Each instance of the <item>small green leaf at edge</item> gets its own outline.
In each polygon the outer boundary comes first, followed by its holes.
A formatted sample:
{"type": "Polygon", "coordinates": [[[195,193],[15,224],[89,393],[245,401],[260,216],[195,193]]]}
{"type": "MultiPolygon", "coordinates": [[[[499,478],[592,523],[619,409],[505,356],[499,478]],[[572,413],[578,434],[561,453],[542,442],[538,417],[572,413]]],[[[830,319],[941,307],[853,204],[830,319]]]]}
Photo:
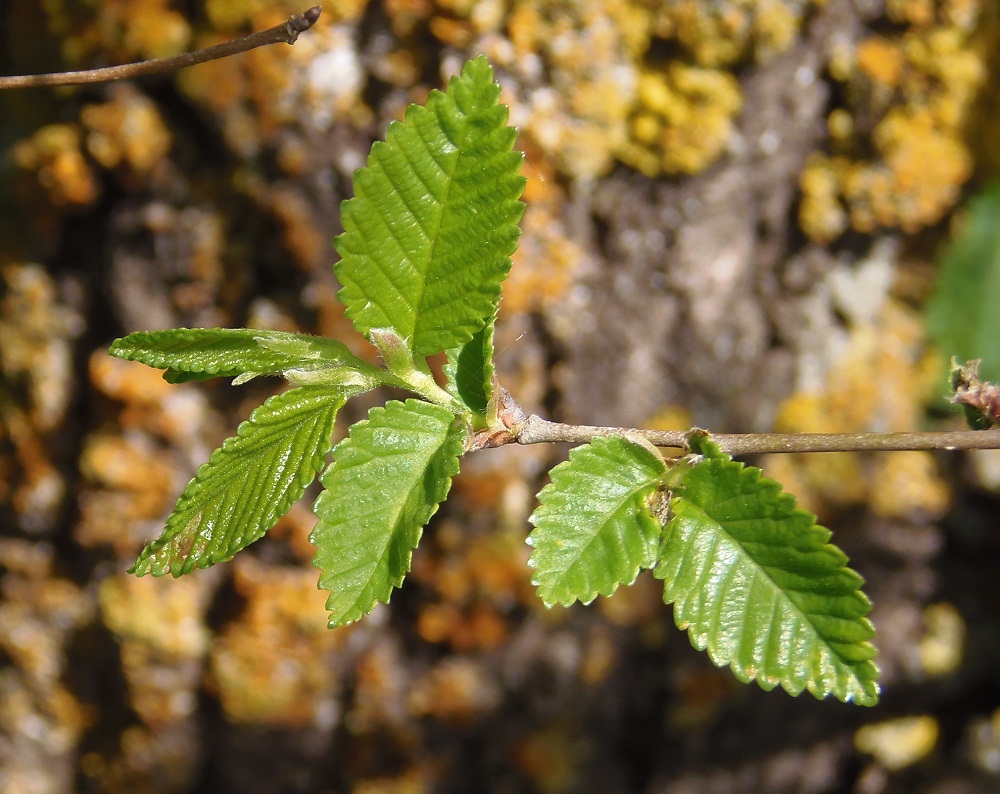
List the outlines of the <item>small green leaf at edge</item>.
{"type": "Polygon", "coordinates": [[[540,505],[529,519],[535,525],[526,542],[534,548],[529,563],[535,570],[533,582],[547,607],[557,603],[567,606],[578,600],[586,605],[599,595],[609,596],[621,585],[632,585],[640,570],[651,567],[655,562],[662,526],[650,513],[646,499],[657,487],[666,468],[662,458],[642,445],[621,437],[594,438],[592,443],[573,448],[568,459],[551,470],[551,481],[538,495],[540,505]]]}
{"type": "Polygon", "coordinates": [[[877,667],[872,660],[877,652],[869,641],[875,632],[867,617],[872,605],[860,589],[864,580],[847,566],[847,556],[829,542],[830,531],[815,524],[815,517],[796,506],[794,497],[781,491],[779,483],[761,476],[761,470],[735,462],[706,437],[694,437],[691,449],[704,456],[684,473],[682,491],[671,500],[672,516],[664,533],[654,575],[665,582],[664,602],[674,604],[675,623],[688,631],[693,647],[707,651],[715,665],[728,665],[742,682],[756,679],[764,690],[779,684],[793,696],[806,689],[819,699],[831,694],[843,701],[872,706],[878,701],[877,667]]]}
{"type": "Polygon", "coordinates": [[[981,373],[984,380],[1000,382],[1000,315],[994,310],[1000,300],[1000,181],[993,181],[969,202],[964,223],[953,238],[944,247],[939,257],[939,272],[934,292],[926,306],[926,322],[929,335],[937,348],[946,356],[957,356],[962,360],[981,359],[981,373]]]}
{"type": "Polygon", "coordinates": [[[318,474],[331,447],[335,417],[348,397],[343,390],[321,386],[304,386],[275,395],[264,402],[238,427],[236,435],[226,440],[201,467],[180,496],[160,538],[147,545],[130,571],[135,574],[160,576],[170,572],[174,577],[227,560],[263,535],[285,514],[318,474]]]}
{"type": "Polygon", "coordinates": [[[518,223],[525,208],[520,199],[526,181],[518,174],[524,155],[513,150],[517,130],[507,125],[507,107],[499,103],[500,90],[485,56],[466,62],[461,75],[451,78],[445,92],[432,90],[425,106],[410,105],[404,121],[390,123],[385,142],[376,142],[364,167],[355,173],[355,196],[342,204],[343,233],[334,242],[341,259],[333,268],[343,287],[338,295],[357,330],[367,336],[372,328],[393,328],[408,342],[416,359],[464,344],[496,311],[502,281],[507,275],[520,233],[518,223]]]}
{"type": "Polygon", "coordinates": [[[122,359],[138,361],[154,368],[164,369],[164,379],[172,383],[207,380],[211,378],[268,375],[279,375],[290,370],[313,371],[345,367],[355,370],[370,379],[377,376],[378,370],[357,357],[340,341],[322,337],[263,329],[179,328],[148,332],[136,332],[114,341],[109,349],[109,354],[122,359]]]}
{"type": "Polygon", "coordinates": [[[368,419],[350,427],[349,437],[335,447],[334,460],[321,477],[324,490],[313,505],[318,521],[309,539],[318,548],[313,564],[320,569],[319,588],[331,591],[327,603],[330,627],[352,623],[370,612],[378,602],[388,602],[393,589],[401,586],[424,526],[448,494],[452,477],[457,473],[466,433],[449,410],[420,400],[413,399],[372,409],[368,419]]]}
{"type": "Polygon", "coordinates": [[[495,318],[489,322],[464,345],[447,351],[447,360],[443,369],[447,379],[446,389],[471,411],[475,418],[473,429],[482,429],[486,424],[487,411],[493,388],[493,336],[495,318]]]}

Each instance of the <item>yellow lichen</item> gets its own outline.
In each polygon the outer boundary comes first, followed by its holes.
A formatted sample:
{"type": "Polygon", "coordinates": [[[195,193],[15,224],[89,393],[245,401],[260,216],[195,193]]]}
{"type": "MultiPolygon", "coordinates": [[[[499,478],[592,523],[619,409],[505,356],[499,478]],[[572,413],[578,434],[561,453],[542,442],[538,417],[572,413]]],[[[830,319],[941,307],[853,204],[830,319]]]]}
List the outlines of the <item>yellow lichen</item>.
{"type": "Polygon", "coordinates": [[[664,71],[643,70],[639,77],[637,110],[633,118],[632,139],[621,151],[621,159],[649,176],[665,173],[696,173],[717,159],[725,149],[734,129],[734,118],[742,106],[742,95],[735,79],[727,72],[673,63],[664,71]]]}
{"type": "Polygon", "coordinates": [[[523,119],[518,122],[520,127],[563,172],[586,178],[604,174],[613,164],[615,151],[624,144],[627,132],[627,117],[633,101],[635,88],[634,42],[631,36],[615,23],[621,18],[639,13],[628,5],[607,0],[593,0],[573,5],[550,1],[541,3],[519,0],[506,20],[511,43],[510,66],[516,69],[519,65],[544,62],[550,76],[549,85],[532,91],[521,100],[523,119]]]}
{"type": "Polygon", "coordinates": [[[928,675],[941,676],[953,673],[960,667],[965,655],[966,623],[962,615],[952,603],[942,602],[929,605],[924,609],[923,616],[924,633],[920,640],[918,650],[921,666],[928,675]]]}
{"type": "MultiPolygon", "coordinates": [[[[874,324],[853,328],[846,351],[829,372],[824,390],[794,394],[781,405],[774,425],[779,432],[833,432],[908,431],[920,426],[926,401],[940,382],[940,360],[925,350],[921,319],[890,299],[874,324]]],[[[949,491],[930,452],[908,452],[863,456],[853,453],[804,456],[770,455],[763,466],[768,475],[782,483],[808,509],[816,513],[868,503],[882,517],[939,517],[949,504],[949,491]]]]}
{"type": "Polygon", "coordinates": [[[214,585],[210,577],[191,577],[178,581],[138,578],[121,573],[102,580],[98,593],[103,621],[119,640],[122,669],[128,688],[129,703],[146,725],[157,726],[186,719],[195,712],[203,658],[209,646],[209,631],[204,622],[204,614],[214,585]]]}
{"type": "Polygon", "coordinates": [[[728,0],[718,3],[706,3],[699,0],[678,0],[668,3],[642,2],[637,3],[651,12],[651,29],[657,37],[675,41],[702,67],[727,67],[749,58],[762,61],[788,48],[798,34],[809,0],[728,0]]]}
{"type": "Polygon", "coordinates": [[[898,771],[916,763],[930,754],[937,744],[940,732],[939,722],[933,717],[926,715],[912,715],[865,725],[856,732],[854,742],[858,751],[872,755],[880,765],[891,771],[898,771]]]}
{"type": "Polygon", "coordinates": [[[897,452],[883,456],[871,482],[871,508],[878,516],[907,518],[914,515],[935,518],[942,516],[950,503],[950,490],[940,474],[932,456],[921,452],[897,452]]]}
{"type": "MultiPolygon", "coordinates": [[[[845,128],[831,116],[830,127],[841,157],[812,156],[801,178],[803,196],[799,221],[805,233],[818,242],[829,242],[846,228],[840,215],[845,211],[853,229],[870,234],[881,227],[896,227],[912,233],[941,219],[957,200],[961,187],[972,175],[972,157],[964,137],[975,99],[986,72],[985,53],[973,44],[973,22],[979,16],[980,0],[961,0],[940,3],[905,0],[887,6],[891,19],[909,26],[901,33],[871,37],[831,60],[830,68],[836,78],[845,83],[848,102],[856,111],[876,119],[869,141],[853,134],[836,136],[835,127],[845,128]]],[[[833,112],[845,115],[844,107],[833,112]]]]}
{"type": "Polygon", "coordinates": [[[859,45],[856,52],[857,66],[868,79],[888,87],[896,88],[900,83],[904,66],[903,55],[898,45],[880,36],[876,36],[866,40],[859,45]]]}
{"type": "Polygon", "coordinates": [[[85,730],[93,721],[96,713],[75,698],[62,680],[67,672],[67,647],[74,633],[92,619],[93,602],[86,592],[72,583],[53,574],[53,550],[46,544],[6,538],[0,540],[0,567],[4,571],[0,586],[0,652],[5,660],[0,691],[0,786],[6,791],[67,791],[73,788],[72,755],[85,730]],[[39,782],[50,788],[37,789],[39,782]]]}
{"type": "Polygon", "coordinates": [[[848,225],[848,216],[840,201],[840,187],[836,169],[830,159],[815,153],[810,156],[800,177],[800,188],[802,192],[799,208],[799,224],[803,231],[812,239],[825,244],[835,239],[845,231],[848,225]]]}

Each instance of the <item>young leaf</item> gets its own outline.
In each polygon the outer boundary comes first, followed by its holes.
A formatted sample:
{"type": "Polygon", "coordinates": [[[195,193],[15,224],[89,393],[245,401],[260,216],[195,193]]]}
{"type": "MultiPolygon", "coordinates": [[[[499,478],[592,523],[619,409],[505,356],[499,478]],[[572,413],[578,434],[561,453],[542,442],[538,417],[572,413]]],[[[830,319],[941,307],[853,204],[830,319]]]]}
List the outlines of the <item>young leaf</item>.
{"type": "Polygon", "coordinates": [[[171,383],[209,379],[217,377],[241,377],[241,383],[257,375],[279,375],[291,370],[314,371],[346,367],[369,377],[376,377],[378,370],[352,354],[343,343],[332,339],[270,330],[209,328],[205,329],[181,329],[149,332],[137,332],[116,340],[110,347],[109,354],[120,358],[142,362],[152,367],[165,369],[164,378],[171,383]]]}
{"type": "Polygon", "coordinates": [[[342,204],[343,233],[334,241],[341,260],[334,269],[343,287],[339,295],[357,329],[366,335],[373,328],[392,328],[409,343],[415,356],[422,357],[463,344],[493,316],[519,233],[524,180],[518,173],[523,155],[512,150],[517,130],[506,125],[507,109],[498,102],[500,91],[487,60],[482,56],[466,64],[460,76],[452,78],[445,92],[432,91],[425,106],[410,105],[403,122],[390,123],[385,141],[374,144],[365,167],[355,174],[355,197],[342,204]]]}
{"type": "Polygon", "coordinates": [[[147,546],[129,571],[139,576],[147,574],[177,576],[230,559],[234,554],[261,537],[291,507],[317,475],[330,448],[335,417],[347,398],[344,390],[321,386],[304,386],[271,397],[238,427],[236,435],[226,440],[199,469],[178,500],[161,537],[147,546]]]}
{"type": "Polygon", "coordinates": [[[1000,314],[996,310],[1000,297],[1000,182],[994,182],[970,203],[964,225],[954,239],[948,244],[940,258],[940,270],[935,291],[926,308],[928,331],[936,346],[947,356],[957,356],[960,360],[981,359],[981,372],[985,380],[1000,382],[1000,314]]]}
{"type": "Polygon", "coordinates": [[[867,618],[871,605],[860,589],[863,579],[846,566],[848,558],[829,542],[830,532],[816,524],[813,516],[795,505],[794,497],[781,492],[779,483],[762,477],[759,469],[735,462],[709,441],[697,438],[692,446],[706,457],[682,474],[682,493],[672,500],[673,518],[667,523],[654,574],[665,581],[664,602],[674,604],[676,625],[688,629],[693,646],[708,653],[716,665],[729,664],[740,681],[758,680],[761,687],[768,690],[779,684],[793,696],[806,688],[817,697],[830,696],[864,705],[874,705],[878,698],[876,651],[869,641],[875,632],[867,618]]]}
{"type": "Polygon", "coordinates": [[[484,424],[493,387],[492,381],[494,372],[493,361],[493,336],[494,322],[490,321],[462,346],[448,350],[444,372],[447,378],[447,390],[473,413],[480,425],[484,424]]]}
{"type": "Polygon", "coordinates": [[[321,571],[319,587],[331,591],[327,604],[330,627],[355,621],[371,611],[377,601],[388,602],[392,589],[401,585],[423,527],[449,492],[451,478],[457,473],[466,431],[454,423],[454,413],[421,400],[409,400],[405,403],[391,402],[370,412],[368,420],[352,425],[347,438],[334,449],[334,462],[320,478],[325,490],[319,496],[313,508],[319,519],[310,538],[318,550],[314,563],[321,571]]]}
{"type": "Polygon", "coordinates": [[[595,438],[591,443],[571,450],[569,459],[552,469],[550,482],[539,494],[540,506],[530,518],[535,527],[527,541],[534,549],[529,564],[535,568],[534,582],[543,601],[550,606],[557,603],[567,606],[578,600],[587,604],[598,595],[611,595],[620,584],[631,585],[641,569],[651,567],[655,561],[662,526],[650,513],[644,500],[658,485],[666,465],[654,452],[634,442],[620,438],[595,438]]]}

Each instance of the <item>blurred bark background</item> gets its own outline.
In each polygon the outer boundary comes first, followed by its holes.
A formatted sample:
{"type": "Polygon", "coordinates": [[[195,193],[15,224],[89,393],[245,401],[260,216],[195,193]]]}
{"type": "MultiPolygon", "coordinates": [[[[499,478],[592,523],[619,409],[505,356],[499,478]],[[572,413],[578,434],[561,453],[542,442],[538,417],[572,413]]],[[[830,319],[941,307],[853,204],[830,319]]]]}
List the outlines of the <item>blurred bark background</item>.
{"type": "MultiPolygon", "coordinates": [[[[921,311],[935,281],[934,253],[961,220],[961,203],[998,171],[1000,12],[991,0],[335,0],[294,47],[279,45],[143,82],[0,94],[0,794],[79,792],[751,792],[995,792],[1000,786],[1000,604],[996,585],[1000,467],[996,454],[819,455],[756,461],[821,518],[870,584],[885,696],[872,711],[747,687],[691,649],[650,577],[590,606],[546,611],[533,595],[524,542],[534,495],[565,449],[507,448],[471,456],[423,540],[404,588],[359,625],[328,632],[311,558],[308,499],[235,561],[177,580],[135,580],[123,571],[157,533],[185,481],[276,383],[165,385],[158,372],[107,357],[108,342],[130,331],[180,326],[252,326],[334,335],[371,357],[336,303],[332,242],[354,172],[387,124],[481,51],[493,62],[525,153],[527,212],[497,331],[500,380],[526,408],[562,421],[726,430],[911,430],[958,423],[940,410],[945,357],[928,346],[921,311]]],[[[271,26],[306,7],[292,0],[8,0],[0,3],[0,73],[89,68],[179,52],[271,26]]],[[[361,418],[369,405],[350,404],[343,420],[361,418]]]]}

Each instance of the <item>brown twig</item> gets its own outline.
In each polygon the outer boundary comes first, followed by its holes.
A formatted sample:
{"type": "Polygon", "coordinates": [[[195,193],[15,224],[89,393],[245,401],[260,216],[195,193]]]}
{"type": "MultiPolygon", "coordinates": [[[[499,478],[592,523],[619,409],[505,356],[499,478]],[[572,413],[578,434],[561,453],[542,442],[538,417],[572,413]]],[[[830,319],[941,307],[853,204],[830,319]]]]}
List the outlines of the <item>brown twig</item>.
{"type": "Polygon", "coordinates": [[[15,76],[0,76],[0,90],[6,89],[87,84],[165,73],[208,61],[248,51],[258,47],[282,42],[293,45],[300,34],[314,26],[321,13],[321,6],[315,6],[302,13],[291,16],[286,22],[266,30],[244,36],[221,44],[174,56],[91,70],[15,76]]]}
{"type": "MultiPolygon", "coordinates": [[[[824,434],[814,433],[714,434],[710,437],[726,453],[735,456],[769,453],[813,452],[880,451],[1000,449],[1000,430],[981,431],[964,431],[824,434]]],[[[641,435],[657,447],[685,450],[688,431],[658,431],[627,428],[571,425],[553,422],[531,414],[521,424],[510,428],[510,441],[525,444],[560,442],[585,443],[598,436],[641,435]]]]}

